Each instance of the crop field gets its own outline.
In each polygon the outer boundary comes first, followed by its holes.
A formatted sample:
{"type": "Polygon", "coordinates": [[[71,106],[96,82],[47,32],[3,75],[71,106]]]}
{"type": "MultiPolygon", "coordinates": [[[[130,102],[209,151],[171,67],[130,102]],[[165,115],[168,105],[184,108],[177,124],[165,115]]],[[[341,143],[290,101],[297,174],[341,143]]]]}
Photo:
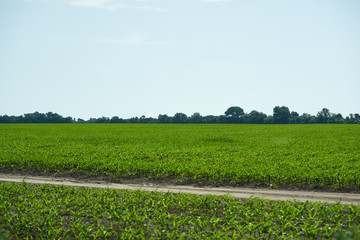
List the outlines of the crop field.
{"type": "Polygon", "coordinates": [[[120,124],[70,124],[66,125],[28,124],[1,124],[0,129],[0,173],[16,173],[81,177],[91,177],[100,176],[113,181],[142,178],[152,181],[170,180],[179,184],[189,183],[215,185],[256,186],[277,188],[314,189],[336,191],[360,191],[360,125],[202,125],[120,124]]]}
{"type": "MultiPolygon", "coordinates": [[[[0,129],[0,173],[16,173],[87,178],[103,178],[113,181],[133,180],[164,181],[181,184],[223,185],[326,190],[359,192],[360,188],[360,125],[171,125],[71,124],[67,125],[1,124],[0,129]]],[[[179,194],[122,190],[81,188],[47,185],[34,185],[23,182],[22,184],[10,183],[0,183],[0,239],[4,236],[13,239],[202,239],[328,239],[338,236],[349,237],[356,239],[360,238],[360,206],[290,201],[283,202],[254,198],[239,200],[226,196],[179,194]]]]}
{"type": "Polygon", "coordinates": [[[4,229],[2,235],[7,235],[14,239],[160,239],[329,239],[336,236],[351,237],[346,239],[360,239],[360,206],[335,204],[329,205],[322,203],[288,201],[284,202],[252,198],[245,200],[236,200],[227,196],[200,196],[188,194],[178,194],[121,190],[80,188],[50,185],[32,185],[24,182],[19,184],[9,183],[0,183],[0,227],[4,229]]]}

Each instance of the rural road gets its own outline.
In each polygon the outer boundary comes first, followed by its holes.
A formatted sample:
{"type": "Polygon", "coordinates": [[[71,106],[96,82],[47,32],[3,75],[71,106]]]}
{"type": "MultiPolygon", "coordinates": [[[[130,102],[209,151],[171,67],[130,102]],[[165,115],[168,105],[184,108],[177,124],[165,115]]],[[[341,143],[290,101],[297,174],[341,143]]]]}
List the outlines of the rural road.
{"type": "Polygon", "coordinates": [[[339,202],[342,204],[360,204],[360,194],[350,193],[335,193],[323,192],[301,191],[290,191],[284,190],[262,189],[242,188],[220,187],[198,187],[178,185],[135,184],[123,184],[103,182],[99,181],[93,182],[67,178],[40,177],[5,174],[0,174],[0,182],[10,182],[19,183],[23,181],[35,184],[44,184],[65,185],[75,187],[105,188],[116,189],[124,189],[133,190],[140,189],[146,191],[168,192],[177,193],[188,193],[202,195],[210,194],[213,195],[225,195],[227,194],[235,198],[244,199],[252,196],[272,200],[278,200],[283,201],[295,199],[301,202],[308,201],[334,203],[339,202]]]}

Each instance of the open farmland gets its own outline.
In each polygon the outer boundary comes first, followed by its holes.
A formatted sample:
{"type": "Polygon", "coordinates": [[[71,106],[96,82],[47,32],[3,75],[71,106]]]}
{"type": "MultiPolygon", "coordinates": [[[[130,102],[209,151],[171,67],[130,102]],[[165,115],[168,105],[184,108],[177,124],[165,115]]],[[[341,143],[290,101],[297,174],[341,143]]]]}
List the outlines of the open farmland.
{"type": "MultiPolygon", "coordinates": [[[[360,126],[356,125],[150,125],[85,124],[57,125],[35,124],[19,125],[0,125],[0,173],[9,173],[51,176],[69,176],[77,178],[110,180],[116,182],[148,182],[181,184],[267,187],[359,192],[360,142],[360,126]]],[[[12,239],[37,238],[51,239],[55,238],[102,239],[167,239],[171,238],[190,239],[218,238],[238,239],[327,239],[346,234],[354,239],[360,238],[360,205],[333,204],[291,201],[273,201],[256,198],[240,200],[227,196],[196,195],[124,190],[83,188],[51,185],[35,185],[24,183],[0,183],[0,237],[7,235],[12,239]]]]}
{"type": "Polygon", "coordinates": [[[182,184],[191,183],[213,185],[256,186],[278,188],[311,189],[346,191],[360,191],[360,125],[156,125],[137,124],[129,125],[109,124],[35,125],[11,125],[2,124],[0,128],[0,173],[21,173],[25,174],[82,177],[99,177],[113,181],[135,180],[164,181],[182,184]]]}

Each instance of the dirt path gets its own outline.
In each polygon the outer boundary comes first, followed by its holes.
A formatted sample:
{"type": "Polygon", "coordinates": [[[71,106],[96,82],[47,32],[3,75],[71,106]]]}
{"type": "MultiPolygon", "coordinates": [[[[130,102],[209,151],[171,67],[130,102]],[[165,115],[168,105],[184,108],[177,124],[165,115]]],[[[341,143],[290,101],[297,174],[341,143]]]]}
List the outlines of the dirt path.
{"type": "Polygon", "coordinates": [[[202,195],[210,194],[213,195],[223,195],[227,194],[235,198],[244,199],[252,196],[272,200],[279,200],[284,201],[294,199],[303,202],[309,200],[309,201],[333,203],[340,201],[341,204],[360,204],[360,194],[348,193],[332,193],[322,192],[300,191],[275,190],[269,189],[234,188],[228,187],[201,187],[170,185],[142,184],[124,184],[110,183],[99,181],[83,181],[75,179],[65,178],[39,177],[4,174],[0,174],[0,182],[16,182],[18,183],[23,181],[36,184],[45,184],[64,185],[76,187],[104,188],[119,189],[128,189],[130,190],[141,189],[145,191],[170,192],[177,193],[188,193],[202,195]]]}

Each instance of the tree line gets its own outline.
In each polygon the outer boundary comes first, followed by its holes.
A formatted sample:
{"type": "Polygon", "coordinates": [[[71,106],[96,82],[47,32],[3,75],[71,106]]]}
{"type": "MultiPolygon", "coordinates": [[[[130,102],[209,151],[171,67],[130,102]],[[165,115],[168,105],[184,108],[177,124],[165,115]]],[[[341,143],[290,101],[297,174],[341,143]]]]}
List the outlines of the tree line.
{"type": "Polygon", "coordinates": [[[49,112],[47,113],[40,113],[36,111],[37,112],[31,113],[27,113],[23,115],[19,116],[10,116],[6,115],[0,116],[0,123],[71,123],[75,120],[71,117],[64,117],[56,113],[49,112]]]}
{"type": "Polygon", "coordinates": [[[290,111],[288,107],[284,106],[276,106],[273,110],[273,115],[267,115],[264,113],[254,110],[249,113],[245,113],[241,107],[233,106],[227,109],[224,114],[219,116],[211,115],[202,116],[201,114],[197,112],[189,116],[184,113],[178,112],[173,116],[169,116],[165,114],[161,114],[156,118],[142,116],[140,117],[134,117],[127,119],[120,118],[117,116],[110,118],[107,117],[93,118],[86,120],[80,118],[76,119],[71,117],[64,117],[56,113],[49,112],[47,113],[38,113],[40,112],[29,113],[19,116],[0,115],[0,123],[169,123],[181,124],[190,123],[195,124],[200,123],[205,124],[228,123],[238,124],[242,123],[253,124],[310,124],[321,123],[344,124],[360,124],[360,115],[357,113],[344,117],[339,113],[332,113],[329,109],[325,108],[318,112],[316,116],[305,113],[301,115],[294,111],[290,111]]]}

